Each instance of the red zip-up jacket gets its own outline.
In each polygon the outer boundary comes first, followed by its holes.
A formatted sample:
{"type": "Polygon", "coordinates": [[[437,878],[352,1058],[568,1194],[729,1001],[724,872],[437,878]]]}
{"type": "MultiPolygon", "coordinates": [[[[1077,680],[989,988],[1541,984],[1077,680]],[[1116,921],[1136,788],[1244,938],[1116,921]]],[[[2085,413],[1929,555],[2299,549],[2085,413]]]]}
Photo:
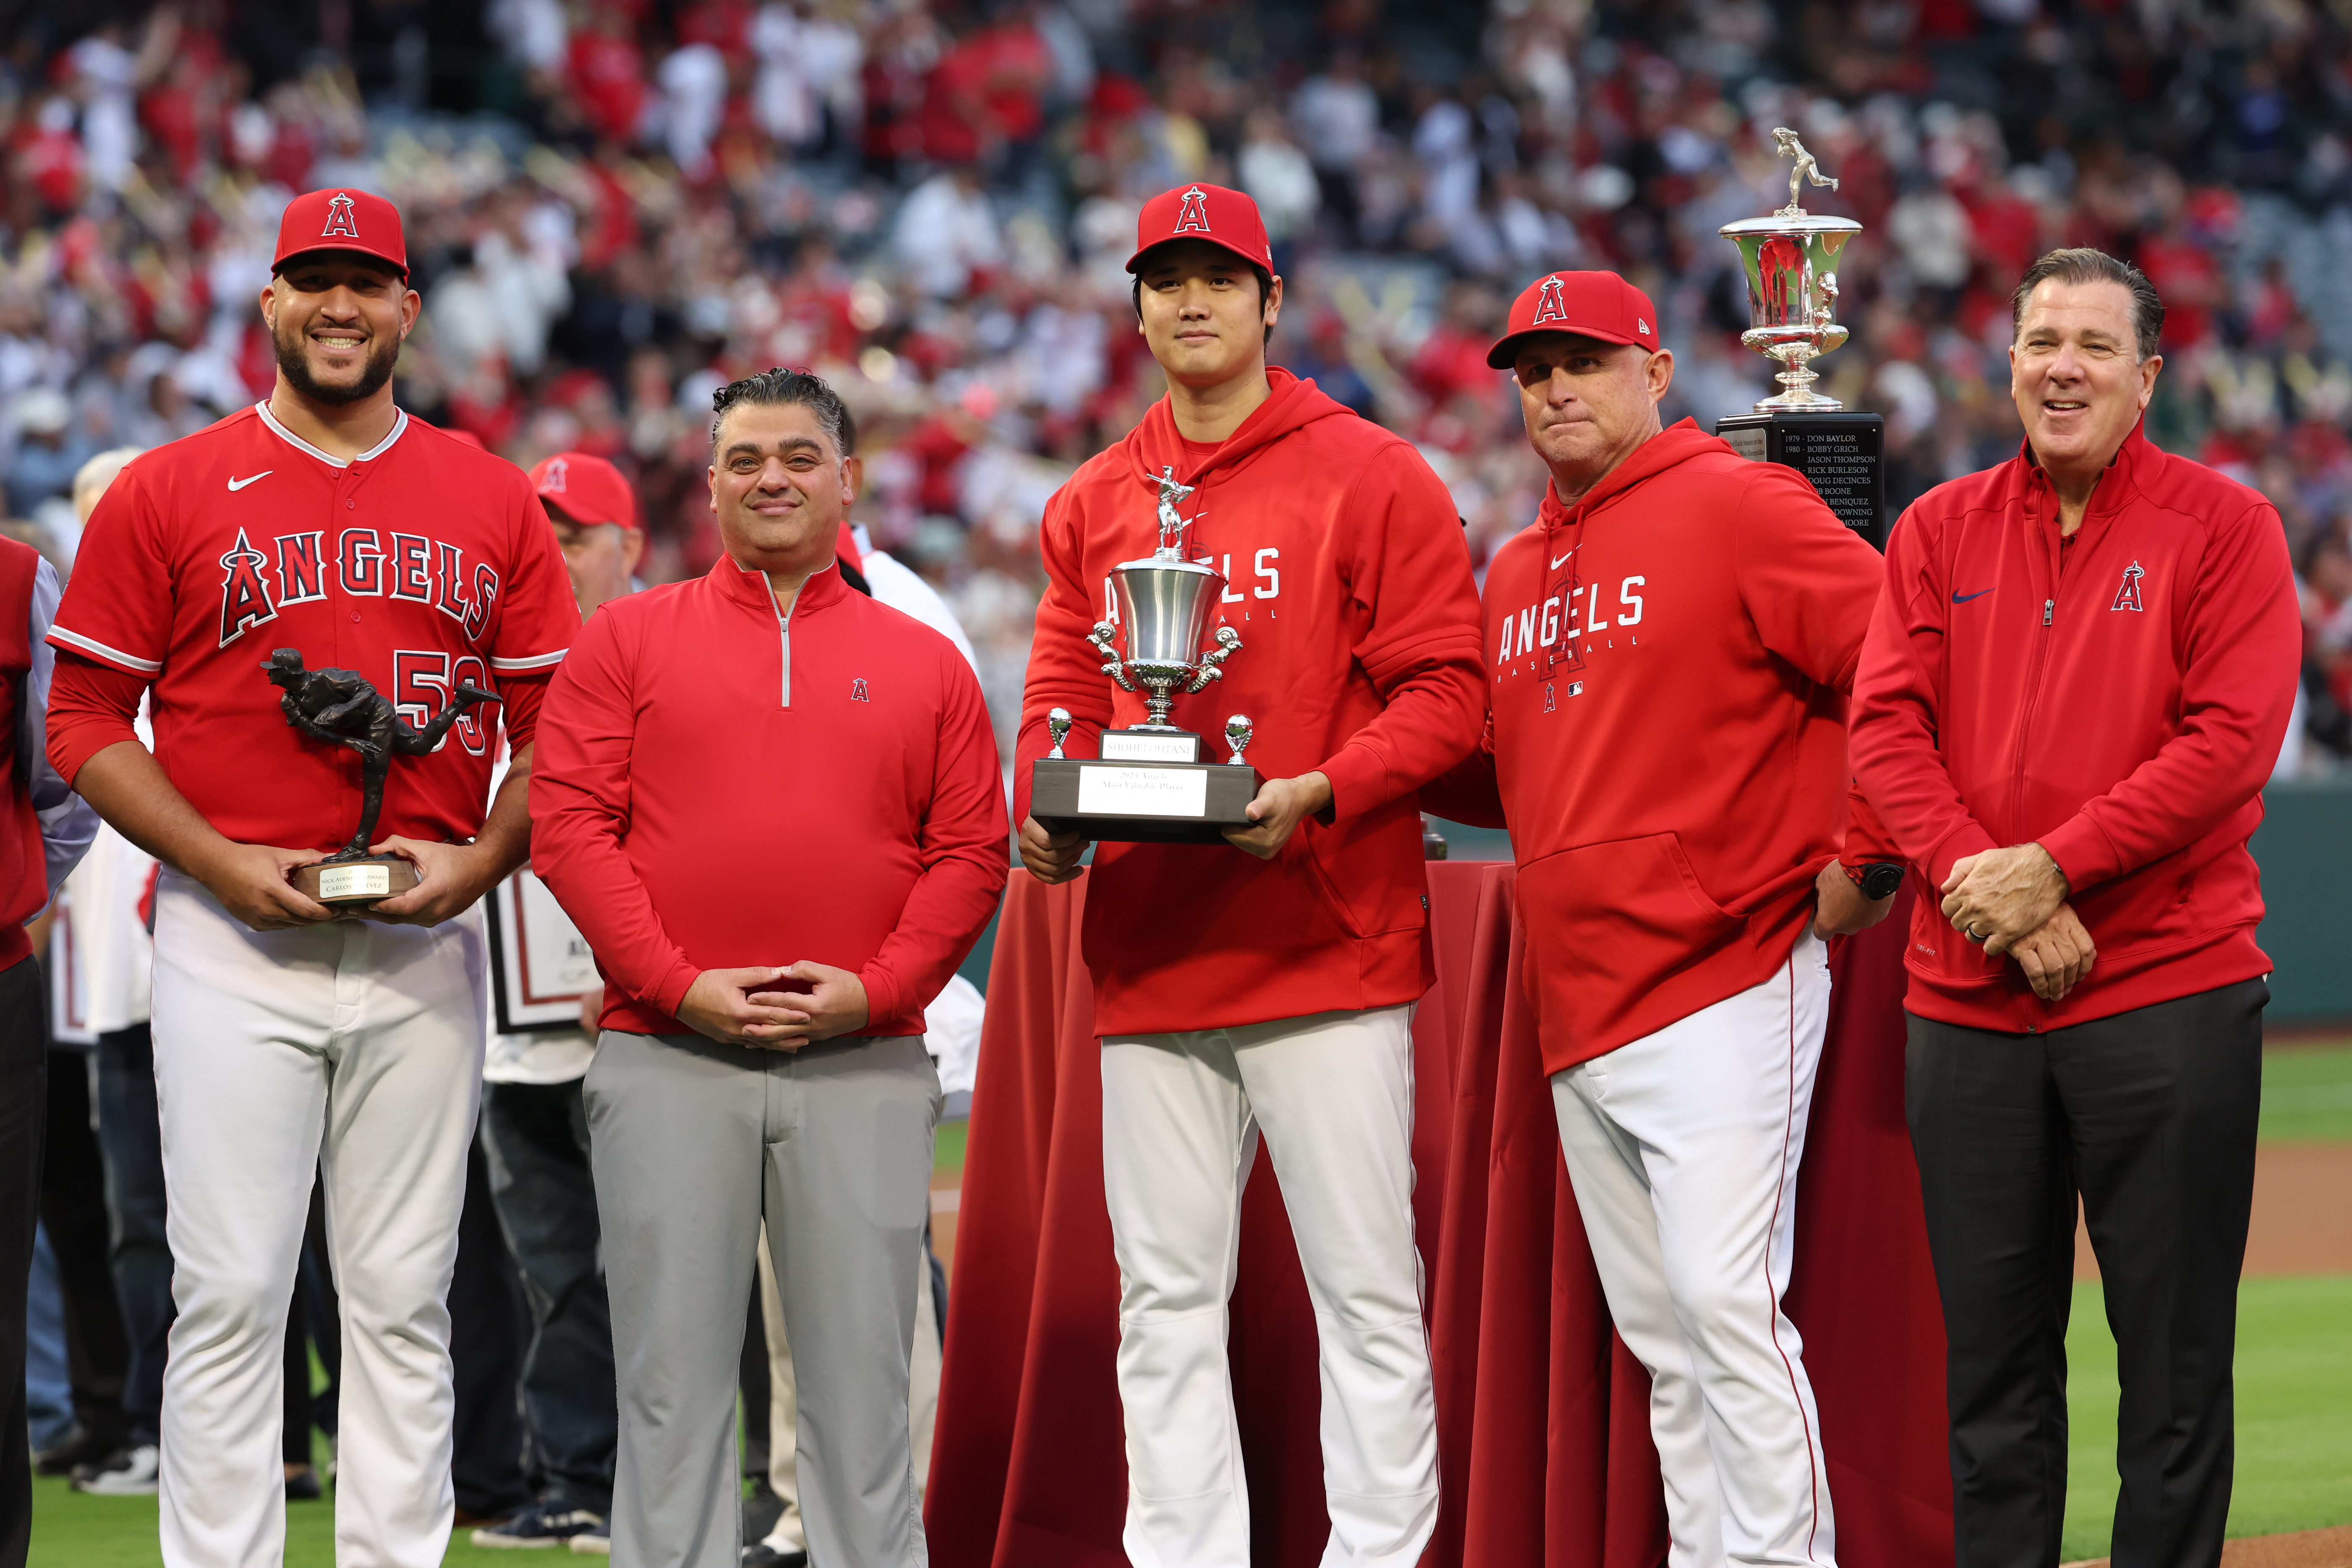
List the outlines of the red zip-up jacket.
{"type": "Polygon", "coordinates": [[[2245,845],[2263,816],[2259,792],[2278,758],[2293,701],[2302,631],[2281,520],[2263,496],[2195,462],[2163,453],[2136,426],[2094,490],[2078,533],[2062,542],[2055,493],[2027,447],[2000,466],[1933,489],[1907,510],[1890,539],[1883,595],[1857,680],[1851,747],[1862,786],[1929,884],[1913,919],[1906,1006],[1919,1016],[1965,1026],[2021,1033],[2079,1024],[2267,973],[2253,931],[2263,911],[2258,872],[2245,845]],[[2097,946],[2093,973],[2060,1003],[2041,1002],[2011,957],[1989,958],[1942,918],[1936,894],[1958,857],[2038,841],[2065,873],[2072,904],[2097,946]]]}
{"type": "Polygon", "coordinates": [[[1483,749],[1422,798],[1444,816],[1510,828],[1547,1073],[1598,1057],[1766,980],[1786,959],[1815,910],[1812,880],[1828,860],[1893,858],[1866,808],[1850,813],[1843,708],[1881,578],[1878,558],[1791,468],[1746,458],[1685,420],[1643,443],[1570,509],[1548,489],[1538,521],[1497,551],[1484,589],[1490,724],[1483,749]]]}
{"type": "Polygon", "coordinates": [[[1171,721],[1204,735],[1204,756],[1221,761],[1225,717],[1246,713],[1257,726],[1245,760],[1269,779],[1322,770],[1334,788],[1325,820],[1303,822],[1277,858],[1263,862],[1231,846],[1100,845],[1089,879],[1081,944],[1096,986],[1096,1024],[1102,1034],[1171,1032],[1412,1003],[1433,983],[1416,787],[1456,763],[1475,743],[1484,702],[1476,655],[1476,589],[1452,498],[1412,447],[1281,369],[1269,370],[1273,395],[1203,461],[1189,458],[1164,398],[1125,439],[1083,466],[1048,504],[1041,538],[1048,586],[1036,620],[1014,775],[1016,817],[1027,816],[1032,763],[1046,752],[1045,714],[1059,705],[1077,721],[1065,754],[1093,756],[1100,729],[1142,722],[1145,696],[1117,689],[1085,636],[1107,614],[1106,574],[1116,563],[1150,555],[1157,542],[1158,475],[1164,464],[1197,489],[1182,505],[1192,554],[1213,561],[1228,579],[1221,616],[1243,643],[1208,691],[1177,698],[1171,721]]]}
{"type": "Polygon", "coordinates": [[[974,672],[940,633],[847,587],[833,564],[806,581],[787,618],[779,616],[765,576],[722,557],[708,576],[609,601],[589,620],[541,708],[530,786],[533,867],[587,939],[608,984],[603,1026],[647,1034],[684,1033],[675,1011],[702,969],[817,962],[857,973],[869,998],[865,1037],[922,1034],[924,1013],[990,920],[1008,874],[1009,843],[998,754],[974,672]]]}

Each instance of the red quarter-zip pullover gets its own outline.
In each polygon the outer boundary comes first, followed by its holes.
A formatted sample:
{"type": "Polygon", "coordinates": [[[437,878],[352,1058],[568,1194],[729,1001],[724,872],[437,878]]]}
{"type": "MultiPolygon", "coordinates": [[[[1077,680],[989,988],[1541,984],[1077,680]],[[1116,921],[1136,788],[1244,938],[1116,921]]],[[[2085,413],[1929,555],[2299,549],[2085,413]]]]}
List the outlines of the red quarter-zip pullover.
{"type": "Polygon", "coordinates": [[[924,1010],[967,954],[993,910],[1008,872],[1008,834],[998,756],[974,672],[945,637],[848,588],[831,564],[803,585],[788,617],[779,614],[766,577],[723,557],[706,577],[610,601],[591,617],[541,708],[532,778],[533,866],[584,934],[608,983],[604,1026],[649,1034],[683,1032],[675,1011],[702,969],[816,962],[857,972],[869,999],[866,1037],[922,1033],[924,1010]]]}
{"type": "Polygon", "coordinates": [[[1844,844],[1850,864],[1879,858],[1883,835],[1862,811],[1850,836],[1843,706],[1879,584],[1879,559],[1790,468],[1751,461],[1686,420],[1645,441],[1570,509],[1548,489],[1538,521],[1496,552],[1484,590],[1491,721],[1484,748],[1423,799],[1456,819],[1508,826],[1518,867],[1517,901],[1528,932],[1546,1071],[1556,1072],[1642,1037],[1766,979],[1785,959],[1814,910],[1813,878],[1844,844]]]}
{"type": "Polygon", "coordinates": [[[1855,771],[1890,830],[1937,888],[1960,856],[2037,841],[2057,860],[2097,950],[2093,973],[2058,1004],[2039,1000],[2011,957],[1990,958],[1953,930],[1932,896],[1918,901],[1908,952],[1910,1011],[1959,1026],[2013,1032],[2067,1026],[2261,975],[2270,968],[2252,934],[2263,910],[2248,840],[2263,816],[2259,791],[2277,760],[2292,706],[2302,632],[2281,520],[2261,494],[2149,443],[2137,426],[2095,489],[2077,534],[2062,540],[2056,494],[2027,447],[2000,466],[1934,489],[1907,510],[1890,540],[1883,596],[1857,679],[1852,743],[1855,771]]]}
{"type": "Polygon", "coordinates": [[[1152,553],[1161,468],[1197,488],[1180,509],[1194,520],[1188,544],[1228,577],[1221,615],[1243,643],[1205,693],[1177,698],[1171,721],[1202,734],[1215,761],[1227,715],[1248,714],[1257,727],[1245,758],[1268,778],[1323,771],[1335,791],[1328,819],[1302,823],[1279,857],[1263,862],[1231,846],[1101,845],[1095,857],[1081,942],[1096,986],[1097,1027],[1106,1035],[1188,1030],[1413,1002],[1433,981],[1416,788],[1459,760],[1475,742],[1483,703],[1476,663],[1476,595],[1462,531],[1449,494],[1408,442],[1364,420],[1284,370],[1271,368],[1272,395],[1225,442],[1204,453],[1181,440],[1164,398],[1126,438],[1085,465],[1049,503],[1041,536],[1049,586],[1036,618],[1015,774],[1016,815],[1027,815],[1031,763],[1046,752],[1045,714],[1058,705],[1077,721],[1066,754],[1093,755],[1102,727],[1142,722],[1145,697],[1116,689],[1085,636],[1110,613],[1105,577],[1114,564],[1152,553]]]}

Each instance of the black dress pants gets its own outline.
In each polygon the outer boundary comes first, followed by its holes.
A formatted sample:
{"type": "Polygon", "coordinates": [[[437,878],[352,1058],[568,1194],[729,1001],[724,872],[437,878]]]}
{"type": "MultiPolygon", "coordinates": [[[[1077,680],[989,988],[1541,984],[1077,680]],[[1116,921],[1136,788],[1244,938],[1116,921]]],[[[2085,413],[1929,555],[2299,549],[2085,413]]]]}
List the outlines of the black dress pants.
{"type": "Polygon", "coordinates": [[[151,1026],[142,1023],[99,1037],[99,1138],[104,1159],[106,1197],[110,1219],[110,1264],[129,1352],[121,1404],[132,1444],[157,1443],[167,1335],[176,1311],[171,1295],[173,1264],[166,1234],[166,1206],[151,1026]]]}
{"type": "Polygon", "coordinates": [[[2269,998],[2265,981],[2251,980],[2064,1029],[2009,1035],[1909,1017],[1906,1100],[1946,1328],[1957,1568],[2049,1568],[2058,1563],[2067,1468],[2066,1334],[2077,1194],[2105,1284],[2105,1312],[2118,1346],[2120,1493],[2112,1536],[2114,1568],[2210,1568],[2220,1561],[2233,1476],[2232,1366],[2237,1295],[2251,1206],[2261,1079],[2261,1012],[2269,998]]]}
{"type": "Polygon", "coordinates": [[[44,982],[37,963],[29,957],[0,973],[0,1568],[22,1568],[27,1558],[32,1502],[32,1481],[26,1394],[26,1292],[38,1216],[47,1115],[47,1028],[44,982]]]}
{"type": "Polygon", "coordinates": [[[39,1212],[57,1261],[64,1316],[68,1373],[77,1419],[102,1455],[122,1446],[131,1435],[121,1402],[131,1353],[110,1264],[110,1231],[105,1168],[99,1143],[93,1099],[93,1057],[87,1049],[53,1047],[47,1073],[47,1125],[39,1212]]]}

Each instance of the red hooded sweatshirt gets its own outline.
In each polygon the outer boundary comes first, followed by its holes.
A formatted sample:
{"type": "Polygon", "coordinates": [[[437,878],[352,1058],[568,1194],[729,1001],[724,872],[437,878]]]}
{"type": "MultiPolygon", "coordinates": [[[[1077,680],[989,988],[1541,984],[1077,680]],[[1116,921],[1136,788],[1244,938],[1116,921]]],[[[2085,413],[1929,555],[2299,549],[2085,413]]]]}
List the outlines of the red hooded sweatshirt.
{"type": "Polygon", "coordinates": [[[1873,802],[1934,889],[1960,856],[2038,841],[2067,877],[2071,903],[2097,947],[2093,973],[2058,1004],[2039,1000],[2011,957],[1991,958],[1954,931],[1933,897],[1919,900],[1907,952],[1910,1012],[1961,1026],[2021,1033],[2068,1026],[2267,973],[2271,964],[2253,939],[2263,908],[2248,840],[2263,816],[2259,792],[2278,758],[2294,694],[2302,628],[2281,519],[2263,496],[2192,461],[2163,453],[2136,427],[2093,492],[2078,532],[2062,541],[2055,493],[2027,447],[2001,466],[1935,488],[1907,510],[1890,539],[1881,601],[1857,680],[1852,742],[1855,770],[1873,802]]]}
{"type": "Polygon", "coordinates": [[[808,579],[786,617],[779,615],[766,578],[723,557],[707,576],[609,601],[589,620],[550,688],[538,719],[530,793],[533,866],[587,939],[607,984],[603,1026],[646,1034],[685,1033],[675,1012],[700,970],[813,961],[857,972],[870,1004],[864,1037],[922,1034],[925,1009],[970,951],[995,908],[1007,874],[1007,828],[996,749],[975,675],[953,645],[933,629],[848,587],[833,565],[808,579]]]}
{"type": "Polygon", "coordinates": [[[1196,490],[1183,504],[1192,555],[1213,561],[1228,579],[1221,616],[1243,641],[1208,691],[1177,698],[1171,721],[1204,736],[1203,756],[1221,760],[1226,716],[1246,713],[1257,726],[1245,759],[1269,779],[1322,770],[1334,786],[1331,811],[1301,825],[1277,858],[1264,862],[1232,846],[1101,845],[1097,850],[1084,918],[1083,950],[1096,985],[1097,1030],[1105,1034],[1173,1032],[1413,1002],[1433,983],[1416,787],[1456,763],[1476,742],[1482,709],[1475,581],[1452,498],[1411,446],[1280,369],[1269,369],[1273,395],[1214,451],[1196,458],[1179,435],[1164,398],[1127,437],[1082,467],[1048,504],[1041,536],[1048,587],[1037,616],[1014,773],[1016,821],[1027,816],[1032,763],[1046,752],[1045,714],[1066,707],[1076,721],[1065,754],[1093,756],[1100,729],[1142,722],[1145,696],[1117,689],[1085,636],[1107,613],[1106,574],[1116,563],[1150,555],[1157,542],[1158,476],[1164,465],[1196,490]]]}
{"type": "Polygon", "coordinates": [[[1752,461],[1685,420],[1646,441],[1570,509],[1548,490],[1538,521],[1498,551],[1485,583],[1486,647],[1492,714],[1486,745],[1423,801],[1454,818],[1510,827],[1548,1073],[1598,1057],[1763,981],[1785,960],[1814,911],[1813,878],[1829,860],[1893,858],[1864,811],[1850,835],[1843,708],[1881,578],[1879,559],[1790,468],[1752,461]]]}

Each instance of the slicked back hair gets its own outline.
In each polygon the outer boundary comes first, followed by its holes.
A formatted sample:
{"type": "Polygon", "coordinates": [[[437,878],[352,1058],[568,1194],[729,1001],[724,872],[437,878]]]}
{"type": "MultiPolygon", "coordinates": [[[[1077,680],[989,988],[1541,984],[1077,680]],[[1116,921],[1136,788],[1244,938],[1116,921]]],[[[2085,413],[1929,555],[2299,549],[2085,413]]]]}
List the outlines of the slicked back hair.
{"type": "Polygon", "coordinates": [[[845,459],[855,454],[856,432],[854,418],[838,395],[824,379],[803,369],[775,367],[729,384],[713,394],[714,416],[710,430],[711,447],[716,453],[725,412],[738,405],[800,405],[809,408],[835,446],[839,458],[845,459]]]}
{"type": "Polygon", "coordinates": [[[2053,279],[2071,286],[2107,281],[2123,287],[2131,296],[2137,361],[2144,363],[2158,352],[2166,308],[2147,276],[2137,267],[2094,247],[2068,247],[2052,251],[2040,258],[2024,274],[2012,297],[2012,342],[2017,338],[2029,299],[2040,283],[2053,279]]]}

